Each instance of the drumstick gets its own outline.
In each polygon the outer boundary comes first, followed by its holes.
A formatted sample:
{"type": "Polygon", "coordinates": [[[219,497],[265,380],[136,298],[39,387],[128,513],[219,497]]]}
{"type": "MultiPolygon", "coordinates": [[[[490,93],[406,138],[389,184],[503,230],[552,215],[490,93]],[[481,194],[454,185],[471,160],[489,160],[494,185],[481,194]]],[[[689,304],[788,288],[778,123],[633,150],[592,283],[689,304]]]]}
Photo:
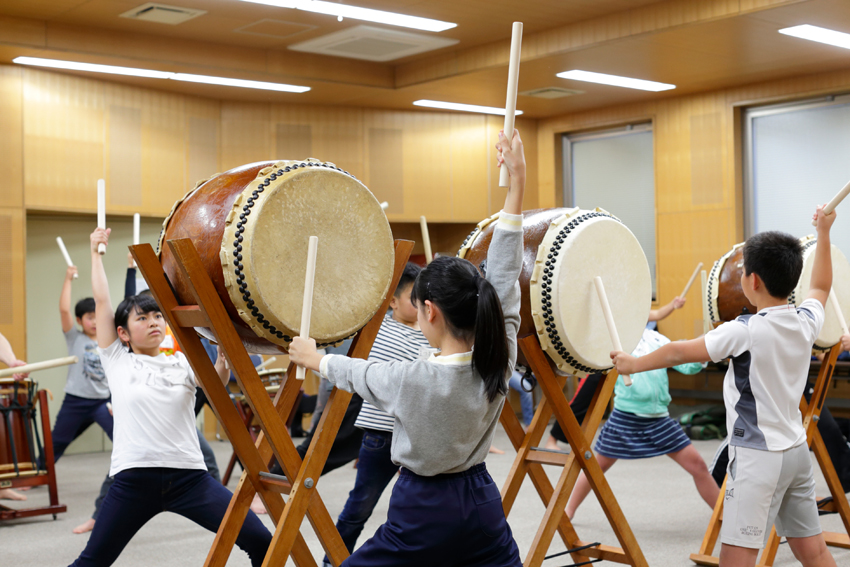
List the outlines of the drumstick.
{"type": "MultiPolygon", "coordinates": [[[[312,307],[315,272],[318,241],[318,236],[310,236],[309,239],[304,294],[302,309],[300,336],[303,338],[309,338],[310,322],[312,307]]],[[[296,378],[302,380],[306,378],[306,368],[299,366],[296,372],[296,378]]]]}
{"type": "MultiPolygon", "coordinates": [[[[105,210],[105,182],[102,178],[97,181],[97,220],[98,228],[106,229],[105,210]]],[[[98,253],[101,255],[105,254],[106,248],[105,244],[101,243],[98,246],[98,253]]]]}
{"type": "MultiPolygon", "coordinates": [[[[62,236],[57,236],[56,240],[62,254],[68,266],[69,267],[73,267],[72,261],[61,237],[62,236]]],[[[73,279],[78,279],[78,274],[76,273],[73,275],[73,279]]]]}
{"type": "Polygon", "coordinates": [[[704,334],[707,334],[710,330],[710,324],[707,303],[708,300],[707,295],[707,274],[706,270],[702,270],[701,273],[702,299],[703,321],[703,326],[704,334]]]}
{"type": "Polygon", "coordinates": [[[689,280],[686,285],[680,297],[685,298],[695,279],[699,272],[703,266],[703,264],[701,261],[697,266],[689,280]]]}
{"type": "MultiPolygon", "coordinates": [[[[829,202],[823,209],[824,215],[828,215],[832,213],[835,208],[845,199],[850,192],[850,182],[848,182],[829,202]]],[[[817,226],[816,219],[812,221],[812,226],[817,226]]]]}
{"type": "Polygon", "coordinates": [[[843,335],[850,333],[848,330],[847,324],[842,311],[833,287],[830,291],[829,298],[830,302],[836,313],[843,335]]]}
{"type": "MultiPolygon", "coordinates": [[[[503,131],[509,145],[511,143],[514,129],[516,104],[521,49],[523,22],[514,22],[512,28],[512,33],[507,90],[505,116],[503,131]]],[[[503,163],[500,169],[499,187],[510,187],[509,174],[506,166],[503,163]]]]}
{"type": "Polygon", "coordinates": [[[389,207],[389,203],[385,201],[380,204],[382,210],[386,211],[388,208],[389,207]]]}
{"type": "MultiPolygon", "coordinates": [[[[134,221],[133,230],[133,244],[136,245],[140,244],[140,213],[135,213],[133,217],[133,223],[134,221]]],[[[135,267],[135,259],[133,263],[135,267]]]]}
{"type": "Polygon", "coordinates": [[[423,241],[425,252],[426,264],[430,264],[432,262],[433,258],[428,228],[427,221],[425,216],[420,216],[420,224],[422,233],[423,241]]]}
{"type": "Polygon", "coordinates": [[[0,370],[0,378],[11,376],[16,374],[27,373],[63,366],[74,364],[78,362],[78,358],[75,356],[69,356],[71,357],[66,357],[28,364],[12,368],[8,368],[0,370]]]}
{"type": "Polygon", "coordinates": [[[275,361],[276,361],[276,357],[273,356],[255,367],[256,370],[261,370],[263,369],[267,366],[275,361]]]}
{"type": "MultiPolygon", "coordinates": [[[[602,280],[600,276],[595,276],[594,281],[599,299],[614,349],[622,352],[622,347],[604,287],[602,280]]],[[[629,375],[622,375],[624,382],[626,386],[632,386],[632,381],[629,375]]]]}

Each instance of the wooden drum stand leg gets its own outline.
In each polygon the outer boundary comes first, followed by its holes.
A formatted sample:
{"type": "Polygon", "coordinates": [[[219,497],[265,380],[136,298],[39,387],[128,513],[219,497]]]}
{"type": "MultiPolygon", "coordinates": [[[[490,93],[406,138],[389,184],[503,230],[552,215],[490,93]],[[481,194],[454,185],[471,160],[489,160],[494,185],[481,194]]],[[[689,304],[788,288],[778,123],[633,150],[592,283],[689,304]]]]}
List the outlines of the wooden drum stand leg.
{"type": "Polygon", "coordinates": [[[540,567],[557,529],[574,561],[605,560],[640,567],[646,567],[647,563],[591,449],[590,444],[598,428],[605,410],[612,396],[617,374],[613,371],[599,384],[583,424],[579,425],[563,392],[564,378],[554,375],[535,335],[519,338],[519,345],[544,392],[544,398],[537,410],[527,433],[523,434],[520,424],[507,404],[500,419],[518,453],[502,491],[503,503],[506,515],[510,512],[526,474],[530,476],[534,485],[547,508],[540,526],[524,563],[524,567],[540,567]],[[565,513],[565,507],[581,469],[585,473],[621,546],[618,548],[580,540],[565,513]],[[553,411],[572,449],[569,454],[542,450],[536,447],[545,431],[550,416],[553,411]],[[564,469],[554,488],[542,468],[543,464],[560,466],[564,469]]]}
{"type": "MultiPolygon", "coordinates": [[[[803,417],[803,425],[806,431],[808,445],[814,452],[833,499],[829,509],[838,513],[842,520],[847,534],[831,532],[823,532],[827,545],[850,549],[850,506],[817,426],[834,371],[837,358],[841,351],[840,344],[832,348],[825,357],[818,375],[811,398],[811,403],[806,402],[805,396],[801,398],[800,407],[803,417]]],[[[711,566],[719,566],[719,558],[712,555],[721,531],[726,482],[725,479],[699,552],[690,556],[691,560],[698,565],[711,566]]],[[[757,564],[761,567],[772,566],[781,539],[777,534],[772,527],[770,536],[757,564]]]]}
{"type": "MultiPolygon", "coordinates": [[[[291,366],[275,400],[271,400],[200,260],[190,239],[167,241],[179,266],[189,280],[197,305],[180,306],[150,245],[138,245],[131,247],[135,260],[195,373],[244,468],[242,476],[204,565],[224,567],[255,495],[259,494],[277,527],[263,566],[283,565],[290,556],[298,567],[315,567],[316,563],[300,532],[305,513],[333,565],[340,565],[349,555],[317,490],[316,485],[352,394],[334,389],[327,404],[303,463],[285,425],[301,386],[295,378],[295,367],[291,366]],[[262,430],[255,443],[239,415],[193,327],[211,328],[262,430]],[[286,477],[270,474],[267,467],[273,455],[277,459],[286,477]],[[285,504],[281,493],[290,494],[285,504]]],[[[349,356],[367,358],[413,245],[411,241],[396,241],[394,274],[390,291],[382,306],[353,342],[349,356]]]]}

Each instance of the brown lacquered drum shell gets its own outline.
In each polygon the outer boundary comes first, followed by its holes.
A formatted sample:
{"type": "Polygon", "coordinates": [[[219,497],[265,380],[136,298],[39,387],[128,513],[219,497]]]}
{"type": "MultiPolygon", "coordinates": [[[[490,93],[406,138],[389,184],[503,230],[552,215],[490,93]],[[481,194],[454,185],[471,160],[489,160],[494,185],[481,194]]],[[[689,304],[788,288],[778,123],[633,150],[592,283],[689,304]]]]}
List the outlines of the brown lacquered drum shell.
{"type": "MultiPolygon", "coordinates": [[[[717,301],[718,312],[713,314],[714,322],[731,321],[743,314],[753,314],[757,312],[757,308],[751,304],[744,294],[741,285],[741,277],[743,270],[743,248],[741,247],[728,257],[719,272],[718,280],[717,301]]],[[[714,310],[712,306],[710,313],[714,310]]]]}
{"type": "MultiPolygon", "coordinates": [[[[391,229],[378,201],[362,183],[332,164],[309,160],[252,163],[214,176],[177,203],[166,222],[160,245],[162,266],[181,304],[196,303],[166,241],[183,238],[191,238],[237,332],[250,353],[284,353],[300,327],[308,240],[312,234],[319,238],[310,333],[320,346],[333,344],[353,335],[371,319],[387,295],[393,274],[394,252],[391,229]]],[[[203,336],[214,338],[210,329],[198,329],[203,336]]]]}

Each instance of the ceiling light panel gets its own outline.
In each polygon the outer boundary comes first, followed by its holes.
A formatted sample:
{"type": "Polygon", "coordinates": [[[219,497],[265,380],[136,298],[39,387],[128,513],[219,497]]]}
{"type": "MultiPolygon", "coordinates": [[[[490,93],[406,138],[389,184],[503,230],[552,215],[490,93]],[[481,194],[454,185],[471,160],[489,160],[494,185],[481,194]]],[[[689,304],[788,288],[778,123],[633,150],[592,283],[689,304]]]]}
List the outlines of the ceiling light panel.
{"type": "Polygon", "coordinates": [[[266,90],[285,92],[301,93],[309,91],[311,87],[230,78],[180,73],[166,72],[153,70],[58,60],[27,57],[16,57],[13,62],[18,64],[76,71],[112,74],[159,79],[167,79],[190,82],[266,90]]]}
{"type": "Polygon", "coordinates": [[[656,92],[675,89],[675,85],[639,79],[579,70],[571,70],[571,71],[559,73],[556,76],[560,78],[627,88],[656,92]]]}
{"type": "Polygon", "coordinates": [[[843,48],[850,49],[850,34],[816,26],[806,24],[777,30],[782,34],[808,40],[843,48]]]}
{"type": "MultiPolygon", "coordinates": [[[[417,106],[450,110],[499,115],[505,115],[505,108],[492,107],[448,102],[423,99],[412,102],[417,106]]],[[[520,110],[516,110],[515,114],[520,116],[523,112],[520,110]]]]}
{"type": "Polygon", "coordinates": [[[319,0],[241,0],[248,2],[284,8],[295,9],[334,16],[341,18],[346,18],[435,32],[440,32],[456,27],[454,23],[384,11],[319,0]]]}

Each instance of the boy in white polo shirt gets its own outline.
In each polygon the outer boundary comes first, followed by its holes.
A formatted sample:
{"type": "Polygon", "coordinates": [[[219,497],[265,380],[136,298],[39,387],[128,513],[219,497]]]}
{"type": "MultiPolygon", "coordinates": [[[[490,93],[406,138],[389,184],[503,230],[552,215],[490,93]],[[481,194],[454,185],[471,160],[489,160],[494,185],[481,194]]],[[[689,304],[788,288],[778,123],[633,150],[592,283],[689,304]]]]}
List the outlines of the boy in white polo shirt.
{"type": "Polygon", "coordinates": [[[730,445],[730,454],[721,538],[720,566],[753,567],[775,521],[778,535],[786,537],[795,556],[806,566],[833,567],[835,562],[826,546],[820,525],[815,498],[815,485],[799,404],[806,383],[812,346],[823,324],[825,306],[832,284],[830,230],[836,215],[824,215],[820,206],[816,214],[818,240],[809,294],[799,308],[789,305],[787,299],[799,280],[802,269],[802,249],[796,237],[780,232],[759,233],[748,240],[744,248],[744,268],[741,279],[744,295],[759,309],[756,315],[744,315],[694,340],[671,343],[644,357],[636,358],[621,352],[612,352],[612,358],[620,374],[630,374],[692,362],[731,360],[723,388],[730,445]]]}

